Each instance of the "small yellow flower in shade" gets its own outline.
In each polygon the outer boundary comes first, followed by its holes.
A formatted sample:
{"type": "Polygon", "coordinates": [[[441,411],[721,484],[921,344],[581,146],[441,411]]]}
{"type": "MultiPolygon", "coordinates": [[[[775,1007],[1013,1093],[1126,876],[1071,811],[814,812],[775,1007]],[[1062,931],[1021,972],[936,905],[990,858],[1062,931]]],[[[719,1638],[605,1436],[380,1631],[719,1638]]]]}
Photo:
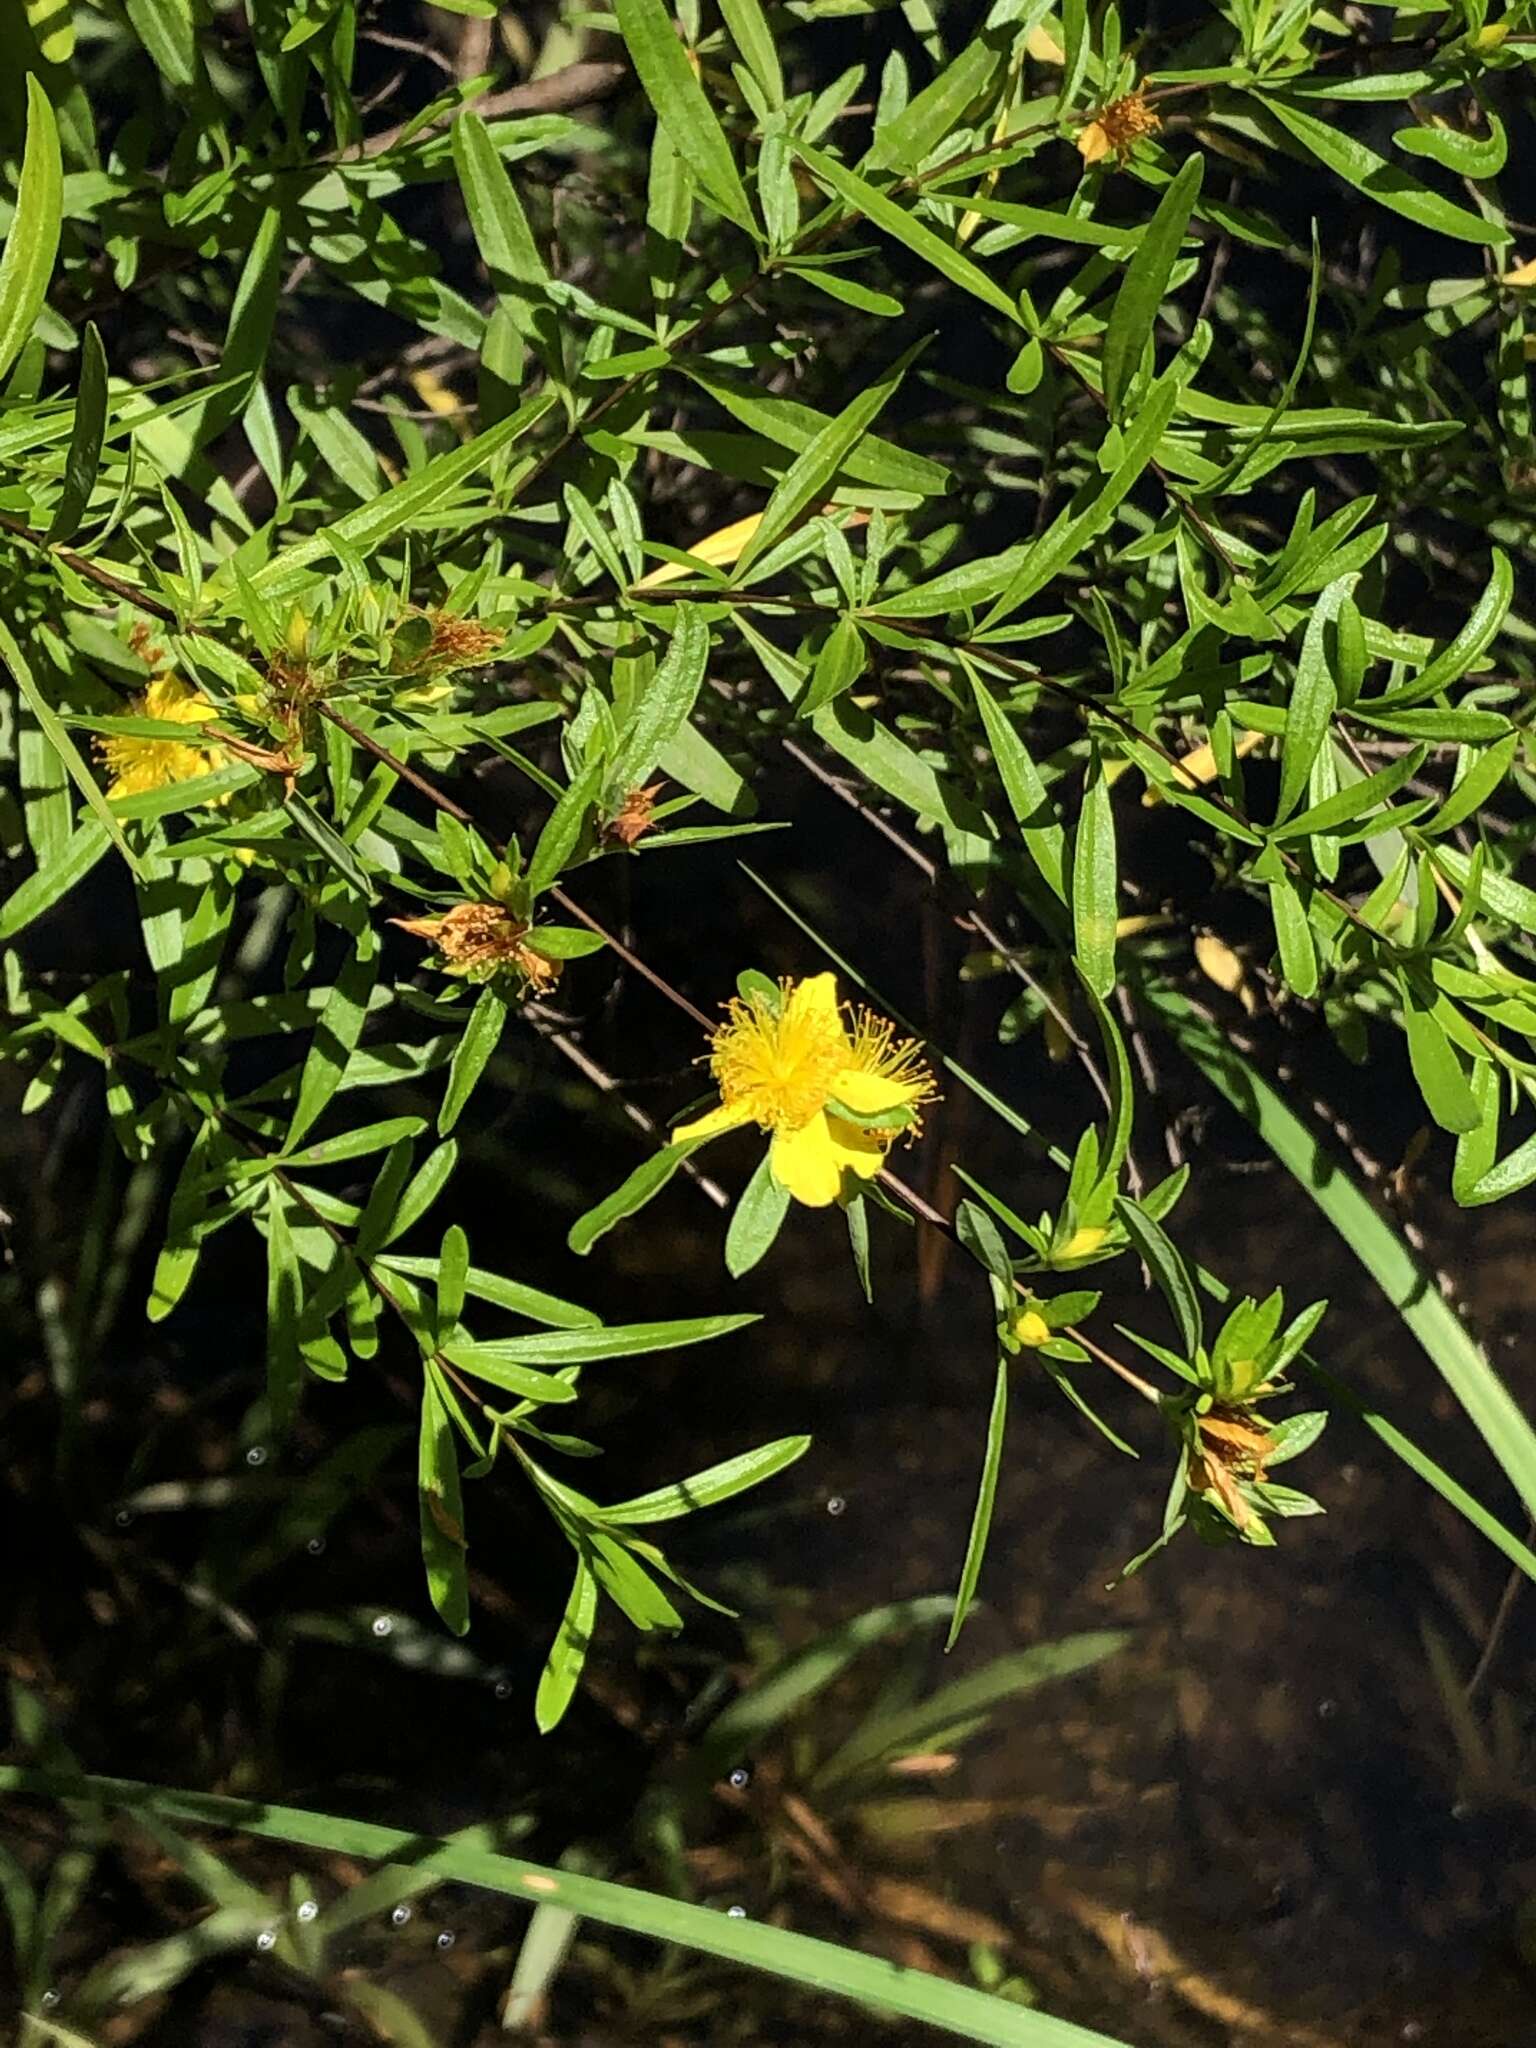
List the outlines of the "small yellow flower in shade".
{"type": "Polygon", "coordinates": [[[192,743],[191,730],[217,717],[216,709],[192,686],[172,675],[158,675],[130,705],[128,715],[188,726],[189,742],[114,734],[97,737],[96,750],[111,778],[106,793],[110,799],[142,794],[214,772],[225,761],[222,747],[192,743]]]}
{"type": "Polygon", "coordinates": [[[1013,1335],[1021,1345],[1027,1348],[1037,1348],[1050,1340],[1052,1332],[1049,1325],[1037,1308],[1027,1307],[1017,1313],[1012,1324],[1013,1335]]]}
{"type": "Polygon", "coordinates": [[[1093,165],[1112,153],[1123,164],[1141,138],[1159,133],[1162,124],[1160,118],[1148,102],[1142,89],[1138,88],[1100,110],[1080,132],[1076,146],[1085,163],[1093,165]]]}
{"type": "Polygon", "coordinates": [[[1085,1225],[1076,1230],[1059,1255],[1063,1258],[1073,1258],[1087,1256],[1097,1251],[1105,1242],[1109,1234],[1108,1225],[1085,1225]]]}
{"type": "Polygon", "coordinates": [[[888,1148],[897,1136],[920,1128],[919,1107],[936,1094],[933,1078],[913,1041],[896,1039],[891,1024],[868,1010],[849,1010],[839,1004],[833,974],[780,982],[777,1005],[759,993],[730,1001],[725,1022],[714,1033],[709,1063],[722,1097],[718,1107],[672,1133],[675,1141],[699,1140],[751,1123],[771,1133],[770,1164],[774,1179],[795,1199],[812,1208],[831,1205],[840,1195],[844,1171],[869,1180],[880,1171],[888,1148]],[[900,1126],[884,1120],[903,1110],[908,1116],[900,1126]]]}

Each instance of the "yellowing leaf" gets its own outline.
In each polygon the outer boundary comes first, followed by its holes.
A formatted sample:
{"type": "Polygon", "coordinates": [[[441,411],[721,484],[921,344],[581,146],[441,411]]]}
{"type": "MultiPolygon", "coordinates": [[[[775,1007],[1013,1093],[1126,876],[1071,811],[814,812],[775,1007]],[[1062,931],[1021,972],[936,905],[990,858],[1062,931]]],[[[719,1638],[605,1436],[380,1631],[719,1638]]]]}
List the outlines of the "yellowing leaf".
{"type": "Polygon", "coordinates": [[[1215,934],[1207,932],[1196,936],[1193,949],[1196,962],[1202,972],[1223,992],[1237,996],[1245,1012],[1253,1015],[1259,1007],[1258,1000],[1249,982],[1247,969],[1240,957],[1215,934]]]}
{"type": "Polygon", "coordinates": [[[1503,275],[1501,282],[1506,285],[1520,287],[1536,287],[1536,258],[1531,258],[1503,275]]]}
{"type": "Polygon", "coordinates": [[[419,369],[410,373],[408,381],[423,405],[435,413],[444,416],[463,414],[464,408],[459,398],[429,369],[419,369]]]}
{"type": "MultiPolygon", "coordinates": [[[[762,513],[757,513],[708,534],[692,545],[688,552],[712,567],[724,569],[735,563],[761,523],[762,513]]],[[[667,561],[646,574],[631,587],[636,590],[653,589],[687,577],[693,573],[687,564],[667,561]]]]}
{"type": "Polygon", "coordinates": [[[1027,34],[1025,46],[1027,54],[1039,62],[1060,66],[1065,63],[1065,52],[1049,29],[1043,25],[1038,25],[1027,34]]]}
{"type": "MultiPolygon", "coordinates": [[[[1183,786],[1194,789],[1214,780],[1219,770],[1211,743],[1205,742],[1175,763],[1179,779],[1183,786]]],[[[1265,735],[1255,731],[1245,732],[1236,742],[1234,752],[1238,758],[1243,758],[1260,744],[1265,735]]],[[[1142,803],[1148,807],[1164,801],[1160,788],[1151,785],[1143,794],[1142,803]]]]}

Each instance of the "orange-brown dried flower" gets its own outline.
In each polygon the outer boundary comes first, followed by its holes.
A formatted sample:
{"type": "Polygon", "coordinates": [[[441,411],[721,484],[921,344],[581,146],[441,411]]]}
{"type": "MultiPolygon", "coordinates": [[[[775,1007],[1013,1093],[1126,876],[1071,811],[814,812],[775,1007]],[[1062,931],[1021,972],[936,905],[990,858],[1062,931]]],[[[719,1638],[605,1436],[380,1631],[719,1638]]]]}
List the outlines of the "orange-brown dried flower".
{"type": "Polygon", "coordinates": [[[1267,1461],[1278,1446],[1259,1417],[1247,1408],[1217,1406],[1196,1420],[1200,1450],[1190,1454],[1186,1475],[1191,1489],[1198,1493],[1215,1491],[1238,1528],[1246,1528],[1253,1514],[1243,1498],[1236,1482],[1240,1479],[1263,1482],[1267,1461]]]}
{"type": "Polygon", "coordinates": [[[1096,163],[1112,152],[1122,164],[1128,157],[1138,141],[1161,131],[1161,119],[1147,99],[1142,87],[1101,108],[1079,134],[1077,149],[1087,164],[1096,163]]]}
{"type": "Polygon", "coordinates": [[[394,924],[433,945],[444,973],[475,982],[484,982],[506,972],[514,975],[534,994],[544,994],[555,986],[562,970],[562,962],[548,958],[526,943],[531,928],[499,904],[464,901],[437,918],[393,919],[394,924]]]}
{"type": "Polygon", "coordinates": [[[603,828],[603,839],[630,849],[653,828],[655,800],[664,784],[660,782],[629,791],[619,809],[603,828]]]}
{"type": "Polygon", "coordinates": [[[416,677],[430,677],[485,663],[495,657],[505,642],[506,634],[477,620],[461,617],[445,610],[429,608],[408,612],[407,617],[425,619],[431,628],[431,637],[419,651],[399,661],[400,673],[416,677]]]}

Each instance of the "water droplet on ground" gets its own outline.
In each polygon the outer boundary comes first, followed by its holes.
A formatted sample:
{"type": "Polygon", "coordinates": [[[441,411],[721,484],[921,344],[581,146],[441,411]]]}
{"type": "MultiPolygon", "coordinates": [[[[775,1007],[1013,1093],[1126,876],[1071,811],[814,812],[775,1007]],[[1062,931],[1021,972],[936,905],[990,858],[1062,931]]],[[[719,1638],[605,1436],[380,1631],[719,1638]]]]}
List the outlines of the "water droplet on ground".
{"type": "Polygon", "coordinates": [[[845,1512],[847,1504],[846,1499],[840,1495],[831,1495],[825,1503],[826,1512],[834,1518],[840,1516],[845,1512]]]}
{"type": "Polygon", "coordinates": [[[393,1909],[390,1917],[392,1924],[398,1927],[406,1925],[412,1917],[412,1910],[410,1906],[402,1903],[398,1905],[393,1909]]]}
{"type": "Polygon", "coordinates": [[[40,2004],[45,2009],[51,2009],[60,2002],[60,1993],[55,1989],[50,1988],[41,1993],[40,2004]]]}
{"type": "Polygon", "coordinates": [[[306,1551],[312,1556],[319,1556],[326,1550],[326,1539],[320,1535],[310,1539],[306,1544],[306,1551]]]}
{"type": "Polygon", "coordinates": [[[751,1782],[751,1771],[747,1767],[739,1766],[729,1773],[728,1782],[733,1789],[741,1790],[746,1788],[751,1782]]]}
{"type": "Polygon", "coordinates": [[[113,1520],[118,1528],[127,1528],[134,1520],[133,1512],[125,1508],[118,1510],[113,1520]]]}
{"type": "Polygon", "coordinates": [[[456,1937],[452,1930],[443,1930],[436,1938],[436,1945],[439,1950],[447,1950],[453,1947],[456,1937]]]}
{"type": "Polygon", "coordinates": [[[372,1627],[372,1633],[377,1637],[387,1637],[392,1631],[393,1625],[392,1621],[388,1616],[380,1615],[373,1620],[372,1627]]]}
{"type": "Polygon", "coordinates": [[[257,1445],[248,1449],[245,1455],[246,1463],[252,1467],[258,1467],[265,1463],[269,1453],[264,1447],[257,1445]]]}

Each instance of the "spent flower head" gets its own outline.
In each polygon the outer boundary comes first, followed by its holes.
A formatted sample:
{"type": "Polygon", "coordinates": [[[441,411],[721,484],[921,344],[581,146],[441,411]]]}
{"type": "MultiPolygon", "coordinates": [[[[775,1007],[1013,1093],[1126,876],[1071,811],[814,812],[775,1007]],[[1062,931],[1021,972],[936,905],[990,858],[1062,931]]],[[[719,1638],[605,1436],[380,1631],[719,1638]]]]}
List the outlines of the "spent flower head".
{"type": "Polygon", "coordinates": [[[933,1077],[914,1041],[896,1038],[892,1025],[872,1011],[839,1005],[834,975],[827,973],[752,987],[729,1003],[725,1020],[714,1033],[709,1061],[721,1098],[716,1108],[673,1132],[676,1141],[698,1140],[751,1123],[771,1133],[770,1167],[777,1184],[806,1206],[825,1207],[839,1198],[845,1172],[867,1180],[879,1173],[891,1143],[920,1129],[920,1108],[936,1094],[933,1077]]]}
{"type": "Polygon", "coordinates": [[[1143,86],[1100,109],[1079,134],[1076,146],[1085,163],[1092,165],[1112,153],[1122,165],[1128,158],[1139,140],[1160,132],[1162,124],[1158,114],[1148,101],[1143,86]]]}
{"type": "Polygon", "coordinates": [[[543,955],[531,941],[532,928],[501,904],[466,901],[456,905],[438,918],[392,919],[397,926],[432,944],[443,972],[460,979],[481,984],[510,973],[532,994],[545,994],[556,985],[563,963],[543,955]]]}

